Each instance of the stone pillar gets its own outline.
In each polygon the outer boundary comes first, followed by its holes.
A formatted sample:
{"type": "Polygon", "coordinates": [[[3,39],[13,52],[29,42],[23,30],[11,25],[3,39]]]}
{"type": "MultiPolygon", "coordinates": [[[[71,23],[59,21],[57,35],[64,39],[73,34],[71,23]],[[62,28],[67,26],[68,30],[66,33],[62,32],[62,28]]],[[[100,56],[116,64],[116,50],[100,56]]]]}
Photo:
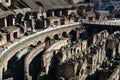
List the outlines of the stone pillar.
{"type": "Polygon", "coordinates": [[[3,70],[4,69],[0,68],[0,80],[3,80],[3,70]]]}
{"type": "Polygon", "coordinates": [[[79,64],[78,62],[75,62],[74,71],[76,72],[74,72],[76,75],[77,71],[79,64]]]}
{"type": "Polygon", "coordinates": [[[24,25],[24,18],[26,17],[22,16],[21,20],[21,24],[24,25]]]}
{"type": "Polygon", "coordinates": [[[76,30],[76,39],[78,39],[80,35],[79,32],[80,32],[78,28],[76,30]]]}
{"type": "Polygon", "coordinates": [[[27,57],[24,62],[24,77],[25,75],[24,80],[32,80],[32,76],[30,76],[29,71],[30,61],[28,61],[27,57]]]}
{"type": "Polygon", "coordinates": [[[24,27],[24,32],[27,32],[27,23],[28,22],[24,21],[24,25],[25,29],[24,27]]]}
{"type": "Polygon", "coordinates": [[[4,64],[4,71],[7,71],[8,67],[7,68],[8,62],[7,62],[5,63],[4,64]]]}
{"type": "Polygon", "coordinates": [[[21,19],[22,23],[24,20],[24,15],[21,19]]]}
{"type": "Polygon", "coordinates": [[[7,20],[5,16],[4,21],[5,26],[7,29],[7,20]]]}
{"type": "Polygon", "coordinates": [[[112,56],[113,58],[116,54],[116,48],[113,48],[112,56]]]}
{"type": "Polygon", "coordinates": [[[52,10],[52,16],[56,15],[55,14],[54,10],[53,12],[52,10]]]}
{"type": "Polygon", "coordinates": [[[35,19],[32,19],[32,29],[34,33],[35,31],[35,19]]]}
{"type": "Polygon", "coordinates": [[[48,21],[44,20],[44,28],[48,27],[47,26],[47,22],[48,21]]]}
{"type": "Polygon", "coordinates": [[[60,16],[62,16],[62,10],[60,10],[60,16]]]}
{"type": "Polygon", "coordinates": [[[29,15],[29,20],[33,19],[32,18],[32,15],[29,15]]]}
{"type": "Polygon", "coordinates": [[[118,45],[118,54],[120,54],[120,42],[118,45]]]}
{"type": "Polygon", "coordinates": [[[13,17],[12,21],[12,25],[15,26],[15,18],[13,17]]]}
{"type": "Polygon", "coordinates": [[[97,43],[96,42],[96,35],[94,35],[93,38],[93,44],[97,43]]]}

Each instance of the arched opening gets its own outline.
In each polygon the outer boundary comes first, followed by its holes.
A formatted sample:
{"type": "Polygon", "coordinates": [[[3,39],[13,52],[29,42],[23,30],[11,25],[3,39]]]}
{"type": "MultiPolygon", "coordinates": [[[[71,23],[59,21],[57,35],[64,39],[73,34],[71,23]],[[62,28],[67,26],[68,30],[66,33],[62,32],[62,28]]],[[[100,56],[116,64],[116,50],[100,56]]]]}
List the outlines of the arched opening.
{"type": "Polygon", "coordinates": [[[62,15],[67,16],[68,16],[68,9],[63,9],[62,11],[62,15]]]}
{"type": "Polygon", "coordinates": [[[30,50],[34,49],[36,46],[32,44],[28,47],[30,47],[30,50]]]}
{"type": "MultiPolygon", "coordinates": [[[[15,15],[9,15],[7,18],[7,24],[8,26],[12,26],[13,24],[13,18],[15,18],[15,15]]],[[[15,23],[15,20],[14,21],[15,23]]]]}
{"type": "MultiPolygon", "coordinates": [[[[41,52],[33,58],[28,67],[29,71],[29,74],[31,78],[32,76],[32,80],[36,80],[40,77],[41,77],[42,72],[44,72],[44,70],[42,68],[42,59],[41,59],[43,51],[41,52]]],[[[40,80],[41,80],[41,79],[40,78],[40,80]]]]}
{"type": "Polygon", "coordinates": [[[61,23],[59,24],[64,25],[65,23],[65,19],[64,18],[60,20],[61,23]]]}
{"type": "Polygon", "coordinates": [[[20,33],[24,33],[24,29],[21,25],[20,28],[20,33]]]}
{"type": "Polygon", "coordinates": [[[25,21],[27,21],[31,18],[29,17],[31,14],[31,12],[27,12],[25,15],[25,21]]]}
{"type": "Polygon", "coordinates": [[[86,9],[86,13],[87,11],[91,11],[92,10],[92,6],[88,5],[87,5],[86,9]]]}
{"type": "Polygon", "coordinates": [[[24,33],[25,31],[24,26],[20,25],[15,25],[20,28],[20,30],[19,28],[20,33],[24,33]]]}
{"type": "Polygon", "coordinates": [[[120,14],[118,14],[114,16],[117,18],[120,18],[120,14]]]}
{"type": "Polygon", "coordinates": [[[75,30],[71,30],[69,34],[72,41],[75,41],[76,39],[76,31],[75,30]]]}
{"type": "Polygon", "coordinates": [[[50,63],[48,74],[49,77],[50,75],[49,79],[50,77],[50,80],[57,80],[58,76],[58,68],[60,61],[59,61],[57,56],[56,51],[53,51],[53,56],[50,63]]]}
{"type": "Polygon", "coordinates": [[[84,6],[80,5],[82,6],[78,6],[77,11],[77,13],[80,14],[78,15],[82,17],[83,15],[84,10],[84,6]]]}
{"type": "Polygon", "coordinates": [[[51,42],[50,44],[50,37],[46,37],[44,42],[46,43],[46,47],[50,46],[51,42]]]}
{"type": "Polygon", "coordinates": [[[67,32],[63,32],[62,35],[62,37],[68,37],[67,32]]]}
{"type": "Polygon", "coordinates": [[[60,15],[60,10],[54,10],[54,15],[59,17],[60,15]]]}
{"type": "Polygon", "coordinates": [[[52,11],[50,10],[48,11],[47,12],[47,17],[51,17],[52,15],[52,11]]]}
{"type": "Polygon", "coordinates": [[[3,37],[2,36],[0,33],[0,41],[1,41],[3,37]]]}
{"type": "Polygon", "coordinates": [[[57,34],[54,35],[54,40],[59,40],[59,35],[57,34]]]}
{"type": "Polygon", "coordinates": [[[77,53],[79,53],[80,52],[78,48],[77,53]]]}
{"type": "Polygon", "coordinates": [[[4,79],[13,78],[13,80],[24,80],[24,61],[25,55],[21,57],[22,58],[18,60],[16,57],[16,55],[14,55],[8,62],[7,69],[5,73],[4,71],[4,78],[3,76],[4,79]]]}
{"type": "Polygon", "coordinates": [[[39,41],[38,40],[37,45],[39,45],[43,42],[39,41]]]}
{"type": "Polygon", "coordinates": [[[13,35],[14,38],[17,38],[18,33],[16,32],[14,32],[13,35]]]}
{"type": "Polygon", "coordinates": [[[22,24],[23,25],[22,19],[23,15],[22,13],[18,13],[16,17],[16,20],[17,24],[22,24]]]}
{"type": "Polygon", "coordinates": [[[26,27],[29,29],[31,29],[32,25],[32,20],[33,16],[31,12],[27,12],[25,15],[25,16],[24,20],[28,22],[26,22],[26,27]]]}

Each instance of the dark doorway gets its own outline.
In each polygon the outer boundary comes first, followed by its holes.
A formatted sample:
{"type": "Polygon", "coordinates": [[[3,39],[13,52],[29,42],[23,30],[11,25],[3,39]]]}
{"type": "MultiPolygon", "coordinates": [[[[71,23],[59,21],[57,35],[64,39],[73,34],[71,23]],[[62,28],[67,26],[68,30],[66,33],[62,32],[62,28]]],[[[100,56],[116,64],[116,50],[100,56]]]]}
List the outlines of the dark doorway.
{"type": "Polygon", "coordinates": [[[54,21],[54,25],[58,25],[58,21],[54,21]]]}
{"type": "Polygon", "coordinates": [[[10,41],[10,34],[7,34],[7,42],[10,41]]]}
{"type": "Polygon", "coordinates": [[[93,21],[93,17],[89,17],[89,21],[93,21]]]}
{"type": "Polygon", "coordinates": [[[17,32],[14,32],[13,36],[14,34],[14,38],[17,38],[17,32]]]}
{"type": "Polygon", "coordinates": [[[61,25],[64,25],[65,24],[65,20],[63,19],[61,19],[61,25]]]}

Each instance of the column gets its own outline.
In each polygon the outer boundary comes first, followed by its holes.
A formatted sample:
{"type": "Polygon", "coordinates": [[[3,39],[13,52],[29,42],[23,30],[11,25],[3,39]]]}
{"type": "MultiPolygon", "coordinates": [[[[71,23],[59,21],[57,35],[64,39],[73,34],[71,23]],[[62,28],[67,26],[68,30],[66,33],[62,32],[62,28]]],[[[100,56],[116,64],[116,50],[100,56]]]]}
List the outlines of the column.
{"type": "Polygon", "coordinates": [[[15,26],[15,18],[13,16],[12,25],[15,26]]]}
{"type": "Polygon", "coordinates": [[[53,10],[52,12],[52,16],[55,16],[55,12],[53,10]]]}
{"type": "Polygon", "coordinates": [[[4,25],[7,29],[7,20],[5,16],[4,20],[4,24],[6,25],[4,25]]]}
{"type": "Polygon", "coordinates": [[[33,19],[32,18],[32,15],[29,15],[29,20],[33,19]]]}
{"type": "Polygon", "coordinates": [[[35,31],[35,19],[32,19],[32,29],[34,33],[35,31]]]}
{"type": "Polygon", "coordinates": [[[60,16],[62,16],[62,10],[60,10],[60,16]]]}
{"type": "Polygon", "coordinates": [[[25,29],[24,27],[24,32],[27,32],[27,23],[28,22],[24,21],[24,25],[25,29]]]}
{"type": "Polygon", "coordinates": [[[21,22],[23,26],[24,24],[24,15],[21,19],[21,22]]]}
{"type": "Polygon", "coordinates": [[[47,26],[47,22],[48,21],[44,20],[44,28],[48,27],[47,26]]]}
{"type": "Polygon", "coordinates": [[[118,54],[120,54],[120,42],[118,45],[118,54]]]}
{"type": "Polygon", "coordinates": [[[112,56],[113,58],[116,54],[116,48],[113,48],[112,56]]]}
{"type": "Polygon", "coordinates": [[[0,80],[3,80],[3,70],[4,69],[0,68],[0,80]]]}

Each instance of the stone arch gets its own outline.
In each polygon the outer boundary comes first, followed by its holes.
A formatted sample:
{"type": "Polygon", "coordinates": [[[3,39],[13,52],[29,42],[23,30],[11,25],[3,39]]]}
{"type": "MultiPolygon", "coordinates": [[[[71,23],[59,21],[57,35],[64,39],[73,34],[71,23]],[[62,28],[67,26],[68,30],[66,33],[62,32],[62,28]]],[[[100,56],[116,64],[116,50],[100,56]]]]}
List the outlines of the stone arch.
{"type": "Polygon", "coordinates": [[[29,20],[29,16],[33,13],[30,12],[27,12],[25,15],[25,21],[28,21],[29,20]]]}
{"type": "Polygon", "coordinates": [[[20,33],[25,33],[25,30],[23,26],[20,26],[20,33]]]}
{"type": "Polygon", "coordinates": [[[3,37],[0,33],[0,41],[1,41],[3,37]]]}
{"type": "Polygon", "coordinates": [[[76,32],[73,28],[69,33],[69,35],[72,41],[75,41],[76,39],[76,32]]]}
{"type": "MultiPolygon", "coordinates": [[[[36,77],[37,73],[38,74],[40,70],[41,67],[42,69],[41,64],[41,60],[40,56],[41,58],[40,54],[36,54],[29,63],[28,68],[29,78],[27,79],[31,78],[33,80],[37,80],[36,77]],[[39,67],[38,68],[38,66],[39,66],[39,67]]],[[[41,53],[41,52],[40,51],[40,53],[41,53]]]]}
{"type": "Polygon", "coordinates": [[[21,74],[24,72],[23,67],[24,67],[24,63],[20,64],[18,63],[22,61],[24,57],[22,57],[22,58],[18,60],[16,57],[16,53],[14,56],[9,59],[7,66],[7,68],[4,75],[6,77],[4,78],[9,78],[11,75],[14,79],[18,80],[18,78],[21,80],[25,79],[23,78],[25,77],[21,74]],[[16,73],[14,74],[6,74],[10,72],[9,71],[10,69],[12,73],[16,73]],[[19,67],[20,66],[22,67],[19,67]],[[16,72],[16,70],[17,70],[17,71],[16,72]]]}
{"type": "Polygon", "coordinates": [[[37,45],[39,45],[43,42],[39,41],[38,40],[37,45]]]}
{"type": "Polygon", "coordinates": [[[53,14],[52,10],[48,10],[47,13],[47,17],[48,17],[52,16],[52,12],[53,14]]]}
{"type": "Polygon", "coordinates": [[[87,5],[85,9],[87,11],[91,11],[92,7],[91,5],[87,5]]]}
{"type": "Polygon", "coordinates": [[[54,40],[59,40],[59,35],[57,34],[54,35],[54,40]]]}
{"type": "Polygon", "coordinates": [[[66,33],[65,30],[62,34],[62,37],[68,37],[67,31],[66,33]]]}
{"type": "Polygon", "coordinates": [[[46,37],[44,41],[46,43],[46,47],[51,45],[50,40],[51,40],[50,37],[46,37]]]}
{"type": "Polygon", "coordinates": [[[31,50],[36,47],[34,44],[30,44],[30,47],[29,45],[30,50],[31,50]]]}
{"type": "Polygon", "coordinates": [[[50,37],[46,37],[44,41],[45,42],[50,41],[50,37]]]}
{"type": "Polygon", "coordinates": [[[84,8],[84,6],[80,5],[82,6],[78,6],[77,11],[77,13],[81,16],[83,16],[84,8]]]}
{"type": "Polygon", "coordinates": [[[16,15],[12,14],[8,16],[7,17],[7,24],[8,26],[12,26],[13,24],[13,18],[15,18],[15,16],[16,15]]]}
{"type": "Polygon", "coordinates": [[[22,13],[18,13],[16,16],[16,22],[20,24],[21,24],[21,20],[23,16],[23,14],[22,13]]]}
{"type": "MultiPolygon", "coordinates": [[[[33,76],[32,74],[34,73],[32,73],[30,67],[31,69],[31,63],[33,66],[38,64],[39,65],[41,65],[39,67],[43,65],[38,63],[38,62],[42,62],[42,61],[41,57],[44,50],[45,44],[44,43],[42,44],[37,46],[32,50],[30,52],[26,57],[24,63],[25,64],[24,67],[24,72],[25,74],[24,75],[26,79],[28,79],[32,77],[30,76],[34,77],[33,76]],[[36,62],[36,59],[40,59],[38,60],[36,62]]],[[[35,68],[33,67],[32,70],[34,71],[35,68]]],[[[38,42],[40,42],[39,40],[38,42]]],[[[37,71],[38,71],[38,70],[37,69],[37,71]]],[[[35,78],[35,80],[36,80],[36,79],[35,78]]]]}
{"type": "Polygon", "coordinates": [[[81,50],[77,49],[77,53],[81,52],[79,51],[81,50]]]}

